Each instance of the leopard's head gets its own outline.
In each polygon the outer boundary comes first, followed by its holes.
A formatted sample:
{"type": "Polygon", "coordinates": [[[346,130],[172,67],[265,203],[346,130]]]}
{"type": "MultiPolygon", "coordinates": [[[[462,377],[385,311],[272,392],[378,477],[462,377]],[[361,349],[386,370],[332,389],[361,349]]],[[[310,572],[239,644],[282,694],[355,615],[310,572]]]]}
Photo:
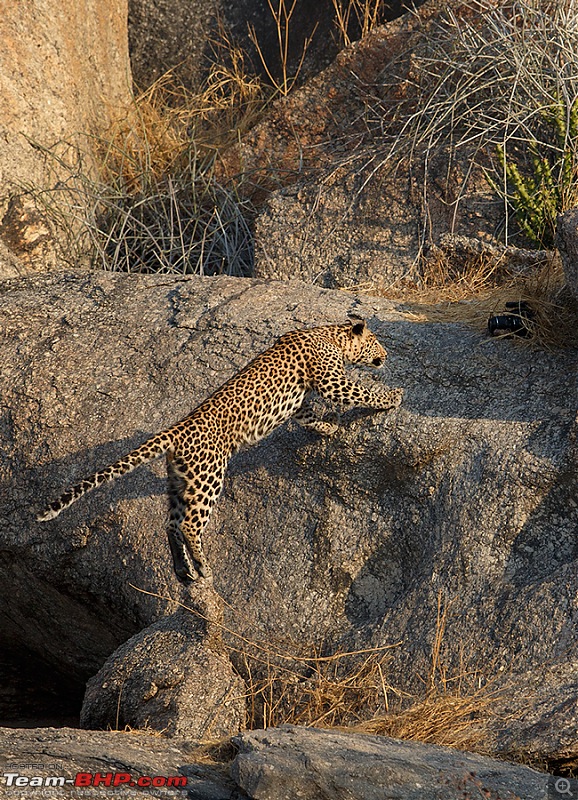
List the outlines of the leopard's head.
{"type": "Polygon", "coordinates": [[[350,362],[362,364],[378,368],[383,365],[387,357],[387,352],[374,335],[369,329],[364,319],[356,318],[351,318],[349,324],[350,329],[349,331],[347,347],[344,352],[345,356],[350,362]]]}

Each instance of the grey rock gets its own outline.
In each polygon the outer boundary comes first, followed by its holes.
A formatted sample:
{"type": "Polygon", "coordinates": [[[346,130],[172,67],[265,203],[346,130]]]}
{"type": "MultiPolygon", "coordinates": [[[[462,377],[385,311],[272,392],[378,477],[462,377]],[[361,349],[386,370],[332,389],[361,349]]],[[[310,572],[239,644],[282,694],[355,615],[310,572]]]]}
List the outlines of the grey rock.
{"type": "Polygon", "coordinates": [[[355,201],[355,178],[341,170],[323,185],[308,183],[283,189],[273,193],[258,216],[255,226],[255,276],[274,280],[294,278],[330,288],[348,288],[370,283],[376,289],[400,279],[410,272],[417,255],[415,236],[417,216],[407,208],[403,185],[392,186],[388,199],[388,212],[384,214],[383,197],[369,192],[355,201]]]}
{"type": "Polygon", "coordinates": [[[61,800],[65,798],[81,798],[151,797],[166,800],[232,800],[234,787],[224,766],[195,762],[196,743],[189,739],[175,738],[168,740],[158,735],[138,734],[123,732],[97,732],[66,728],[59,729],[47,728],[16,729],[0,728],[0,797],[29,798],[33,796],[47,800],[61,800]],[[72,782],[64,785],[16,785],[17,777],[45,780],[50,777],[63,778],[72,782]],[[75,786],[74,781],[79,773],[103,776],[100,786],[75,786]],[[136,783],[140,779],[157,778],[157,785],[139,786],[119,785],[114,789],[114,781],[125,780],[127,775],[136,783]],[[186,789],[181,783],[186,779],[186,789]]]}
{"type": "Polygon", "coordinates": [[[568,287],[575,298],[578,298],[578,207],[565,212],[558,217],[556,240],[556,244],[561,255],[564,272],[568,287]]]}
{"type": "Polygon", "coordinates": [[[508,719],[508,724],[494,726],[495,740],[491,748],[503,758],[514,761],[529,761],[547,763],[551,769],[564,770],[566,774],[574,774],[578,766],[578,755],[576,745],[576,732],[578,728],[578,661],[570,659],[555,663],[547,663],[537,667],[526,674],[517,676],[515,690],[510,691],[507,680],[503,681],[501,693],[495,710],[497,719],[508,719]]]}
{"type": "Polygon", "coordinates": [[[523,766],[514,766],[484,757],[440,747],[400,741],[383,737],[363,736],[344,732],[297,728],[288,726],[278,729],[246,732],[236,738],[240,751],[232,767],[233,776],[243,790],[254,800],[333,800],[339,798],[350,800],[449,800],[461,800],[466,797],[519,798],[526,800],[544,800],[548,786],[548,776],[523,766]]]}
{"type": "Polygon", "coordinates": [[[219,6],[218,0],[207,0],[195,3],[186,2],[167,2],[163,0],[130,0],[128,6],[128,32],[132,73],[137,88],[143,91],[169,70],[173,70],[181,81],[190,88],[198,86],[206,67],[205,59],[208,42],[219,6]]]}
{"type": "MultiPolygon", "coordinates": [[[[127,641],[110,656],[97,674],[88,682],[80,717],[81,727],[122,729],[127,725],[135,729],[156,730],[167,736],[181,735],[199,739],[217,739],[239,731],[245,720],[245,685],[234,672],[226,652],[219,652],[219,636],[206,633],[204,621],[190,612],[182,610],[154,623],[127,641]]],[[[210,587],[202,591],[210,596],[210,587]]]]}
{"type": "MultiPolygon", "coordinates": [[[[485,680],[508,674],[513,696],[527,697],[527,675],[544,663],[573,664],[578,656],[574,604],[578,581],[576,570],[577,351],[538,351],[524,342],[487,339],[483,317],[479,329],[456,322],[418,321],[386,300],[325,290],[294,282],[77,273],[45,275],[6,283],[0,296],[1,496],[0,639],[15,668],[26,659],[41,673],[46,665],[82,685],[123,641],[192,598],[173,576],[164,530],[166,501],[163,464],[144,469],[88,495],[51,523],[38,526],[34,515],[65,487],[117,458],[151,434],[178,420],[285,330],[343,320],[348,312],[365,316],[390,353],[384,374],[352,369],[355,379],[405,387],[404,404],[394,416],[346,414],[342,430],[326,440],[289,423],[259,445],[236,456],[204,537],[214,575],[214,589],[225,599],[224,639],[242,650],[244,638],[301,650],[322,642],[327,650],[392,645],[388,684],[418,694],[430,673],[440,597],[447,612],[440,656],[447,674],[471,670],[485,680]]],[[[547,748],[554,759],[557,741],[569,759],[574,728],[571,717],[562,719],[547,748]]]]}
{"type": "Polygon", "coordinates": [[[238,800],[243,797],[255,800],[344,800],[462,800],[467,797],[484,797],[490,800],[543,800],[554,779],[531,769],[445,748],[347,732],[307,729],[285,726],[279,729],[248,731],[235,738],[235,747],[224,746],[209,759],[196,742],[180,737],[171,738],[122,732],[98,732],[69,729],[0,729],[0,797],[30,798],[33,794],[44,799],[126,797],[189,798],[193,800],[238,800]],[[16,786],[16,776],[44,779],[58,775],[73,782],[60,786],[16,786]],[[98,773],[113,786],[73,786],[74,778],[80,773],[94,775],[98,773]],[[157,778],[166,785],[144,787],[125,785],[114,789],[114,781],[125,780],[128,775],[135,783],[141,778],[157,778]],[[186,786],[176,787],[173,779],[186,780],[186,786]]]}

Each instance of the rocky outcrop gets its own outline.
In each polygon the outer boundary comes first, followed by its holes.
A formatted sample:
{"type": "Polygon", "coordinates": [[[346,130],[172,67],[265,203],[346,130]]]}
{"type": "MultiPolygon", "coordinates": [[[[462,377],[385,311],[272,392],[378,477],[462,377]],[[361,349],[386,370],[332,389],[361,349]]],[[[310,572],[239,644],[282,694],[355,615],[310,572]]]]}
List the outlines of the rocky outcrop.
{"type": "Polygon", "coordinates": [[[241,796],[255,800],[276,800],[299,797],[305,800],[382,800],[385,796],[402,800],[463,800],[470,797],[541,800],[547,796],[555,797],[555,778],[534,770],[444,748],[350,733],[288,727],[249,732],[235,738],[235,747],[205,750],[182,738],[170,739],[125,733],[90,732],[67,729],[0,730],[3,746],[0,756],[0,774],[12,776],[5,796],[20,798],[39,792],[47,800],[60,800],[64,797],[110,797],[116,792],[123,797],[156,797],[166,800],[186,796],[201,800],[235,800],[241,796]],[[43,779],[59,776],[72,782],[68,786],[24,784],[25,779],[43,779]],[[73,781],[84,782],[82,790],[73,781]],[[99,785],[87,787],[88,780],[99,785]]]}
{"type": "MultiPolygon", "coordinates": [[[[340,53],[328,68],[269,109],[263,121],[241,138],[240,144],[224,155],[224,169],[231,175],[243,170],[248,174],[260,176],[263,183],[279,189],[267,196],[255,224],[255,276],[271,279],[299,278],[322,286],[346,288],[369,285],[378,290],[420,274],[416,267],[425,245],[451,230],[467,236],[492,236],[502,215],[485,181],[484,174],[466,146],[450,156],[443,146],[425,154],[410,143],[411,135],[397,119],[407,119],[421,107],[415,96],[416,87],[427,86],[431,76],[419,71],[422,58],[428,63],[430,37],[438,36],[448,12],[456,18],[473,19],[471,6],[458,0],[448,3],[431,0],[373,32],[340,53]],[[390,159],[389,146],[398,135],[408,146],[398,148],[390,159]]],[[[429,102],[426,89],[422,102],[429,102]]]]}
{"type": "Polygon", "coordinates": [[[20,257],[23,270],[47,269],[51,264],[55,267],[55,256],[49,245],[52,234],[42,216],[42,206],[30,208],[30,198],[23,199],[24,208],[8,207],[8,201],[28,190],[35,194],[55,187],[60,179],[70,179],[72,173],[61,169],[56,157],[46,156],[46,150],[55,147],[58,158],[68,159],[71,153],[65,144],[81,144],[84,155],[84,168],[89,170],[95,144],[93,137],[105,133],[122,108],[130,101],[131,81],[128,53],[126,0],[82,1],[69,6],[56,0],[37,2],[9,3],[3,11],[0,20],[0,179],[4,201],[0,201],[0,217],[5,217],[0,230],[1,240],[20,257]],[[31,247],[34,239],[41,249],[31,247]],[[43,242],[37,241],[41,228],[43,242]]]}
{"type": "Polygon", "coordinates": [[[551,771],[563,770],[564,774],[575,774],[578,767],[578,756],[576,744],[576,731],[578,727],[578,664],[576,660],[562,658],[540,665],[526,674],[517,676],[515,690],[510,692],[506,680],[495,709],[496,719],[508,720],[506,725],[497,723],[493,727],[494,738],[490,746],[492,751],[503,758],[514,761],[548,764],[551,771]]]}
{"type": "Polygon", "coordinates": [[[222,764],[195,763],[198,751],[194,742],[182,738],[169,740],[157,735],[122,732],[91,732],[70,728],[35,728],[25,730],[0,728],[2,747],[0,754],[0,796],[30,799],[33,794],[46,800],[60,800],[64,798],[151,797],[161,800],[181,800],[185,797],[193,797],[199,800],[231,800],[234,785],[222,764]]]}
{"type": "MultiPolygon", "coordinates": [[[[383,299],[324,290],[294,282],[77,273],[48,275],[6,283],[0,298],[1,371],[0,468],[3,483],[0,501],[1,562],[0,640],[15,669],[24,662],[82,685],[126,639],[165,615],[198,601],[174,577],[164,532],[166,503],[163,464],[154,464],[89,494],[52,522],[38,525],[35,514],[70,484],[119,457],[148,436],[179,419],[286,329],[343,320],[349,312],[364,316],[390,352],[384,375],[351,370],[356,379],[405,387],[404,405],[392,416],[348,413],[340,432],[327,440],[289,423],[258,446],[236,455],[204,538],[217,592],[225,601],[223,641],[242,652],[248,641],[279,647],[284,654],[340,650],[392,645],[387,666],[387,684],[417,694],[431,677],[433,648],[446,676],[474,672],[476,684],[508,674],[510,698],[523,697],[529,710],[527,675],[547,662],[562,670],[576,661],[576,429],[578,355],[575,350],[545,352],[521,341],[487,339],[485,314],[478,327],[452,322],[418,320],[383,299]]],[[[562,717],[549,743],[549,757],[576,755],[572,717],[562,717]]],[[[524,731],[549,710],[537,699],[524,731]]]]}
{"type": "MultiPolygon", "coordinates": [[[[88,683],[80,717],[81,727],[99,729],[121,729],[128,725],[132,729],[155,730],[167,736],[181,735],[200,740],[217,739],[237,732],[245,723],[245,687],[242,680],[234,673],[227,652],[219,652],[220,631],[207,632],[205,622],[188,611],[180,611],[161,619],[130,639],[113,653],[96,675],[88,683]]],[[[205,617],[212,612],[207,608],[216,604],[205,603],[205,617]]],[[[210,588],[200,590],[203,595],[212,595],[210,588]]]]}

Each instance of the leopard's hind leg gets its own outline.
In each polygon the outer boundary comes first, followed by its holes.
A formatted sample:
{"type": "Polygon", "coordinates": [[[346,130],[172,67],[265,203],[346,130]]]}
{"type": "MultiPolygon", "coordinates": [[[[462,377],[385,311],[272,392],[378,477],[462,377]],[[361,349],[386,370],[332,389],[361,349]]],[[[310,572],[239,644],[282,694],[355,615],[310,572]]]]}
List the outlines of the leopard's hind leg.
{"type": "Polygon", "coordinates": [[[186,507],[184,498],[185,480],[178,467],[174,462],[174,456],[173,452],[168,452],[166,457],[167,465],[167,491],[169,503],[169,517],[167,525],[167,536],[173,560],[174,570],[179,580],[185,582],[197,579],[198,573],[189,556],[182,531],[182,524],[185,517],[186,507]]]}
{"type": "Polygon", "coordinates": [[[212,573],[202,547],[202,534],[207,524],[213,507],[222,489],[227,464],[227,460],[216,456],[214,460],[205,460],[204,465],[199,463],[189,464],[184,458],[173,455],[167,461],[169,473],[169,491],[171,514],[169,521],[168,533],[176,574],[182,580],[193,580],[199,575],[208,579],[212,579],[212,573]]]}

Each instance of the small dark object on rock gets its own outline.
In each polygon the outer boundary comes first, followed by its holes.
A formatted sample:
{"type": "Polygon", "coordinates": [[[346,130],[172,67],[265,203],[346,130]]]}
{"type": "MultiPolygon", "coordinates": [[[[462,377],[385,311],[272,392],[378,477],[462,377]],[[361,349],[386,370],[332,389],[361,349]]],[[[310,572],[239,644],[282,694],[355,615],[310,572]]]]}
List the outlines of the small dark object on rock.
{"type": "Polygon", "coordinates": [[[533,309],[524,301],[511,301],[505,303],[505,307],[509,314],[491,316],[488,321],[488,331],[491,336],[506,335],[512,335],[521,336],[526,338],[532,335],[532,329],[531,322],[535,316],[533,309]]]}

